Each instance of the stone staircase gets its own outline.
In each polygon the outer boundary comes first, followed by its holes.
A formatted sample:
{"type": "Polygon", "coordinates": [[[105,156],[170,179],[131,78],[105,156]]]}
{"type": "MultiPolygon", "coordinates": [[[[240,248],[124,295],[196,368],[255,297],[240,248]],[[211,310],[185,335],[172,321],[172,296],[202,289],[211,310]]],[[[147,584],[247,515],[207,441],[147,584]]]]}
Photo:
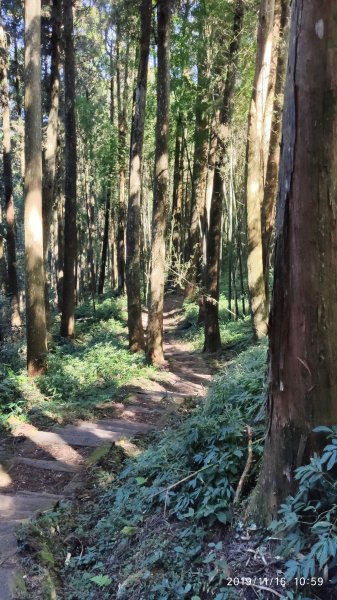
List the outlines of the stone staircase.
{"type": "Polygon", "coordinates": [[[152,431],[155,426],[122,418],[93,422],[81,422],[76,425],[55,428],[51,431],[42,431],[30,426],[17,427],[15,433],[16,439],[26,440],[18,444],[19,450],[10,461],[5,470],[2,466],[0,473],[0,600],[12,600],[20,597],[19,589],[23,587],[17,555],[17,541],[15,530],[19,524],[52,507],[57,502],[66,498],[71,498],[82,484],[85,471],[88,465],[87,459],[95,448],[124,440],[131,440],[134,436],[152,431]],[[45,492],[56,487],[59,493],[45,492]]]}

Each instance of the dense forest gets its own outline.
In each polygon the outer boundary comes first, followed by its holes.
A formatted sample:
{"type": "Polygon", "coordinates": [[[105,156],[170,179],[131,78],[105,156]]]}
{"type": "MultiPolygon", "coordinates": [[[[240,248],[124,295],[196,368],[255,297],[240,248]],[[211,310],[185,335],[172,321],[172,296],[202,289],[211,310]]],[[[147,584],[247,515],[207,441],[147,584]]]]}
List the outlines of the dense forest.
{"type": "Polygon", "coordinates": [[[325,0],[1,0],[0,11],[0,365],[0,600],[109,600],[203,600],[336,598],[337,572],[337,275],[337,153],[333,144],[337,125],[337,3],[325,0]]]}

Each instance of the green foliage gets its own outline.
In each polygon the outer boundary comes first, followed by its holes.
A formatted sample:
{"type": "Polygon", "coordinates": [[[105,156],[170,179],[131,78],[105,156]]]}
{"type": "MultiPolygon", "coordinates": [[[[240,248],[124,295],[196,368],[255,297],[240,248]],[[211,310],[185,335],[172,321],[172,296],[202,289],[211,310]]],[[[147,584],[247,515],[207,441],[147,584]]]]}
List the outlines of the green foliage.
{"type": "MultiPolygon", "coordinates": [[[[228,353],[229,350],[234,350],[236,353],[243,350],[253,343],[250,317],[246,317],[238,320],[230,320],[230,315],[228,307],[228,301],[225,295],[221,293],[219,301],[219,316],[221,337],[222,343],[228,353]]],[[[186,301],[184,305],[184,310],[187,321],[193,326],[186,330],[185,336],[191,341],[196,349],[202,349],[204,341],[204,325],[198,323],[199,305],[194,302],[186,301]]]]}
{"type": "MultiPolygon", "coordinates": [[[[326,575],[331,569],[335,574],[337,562],[337,482],[336,478],[337,458],[337,426],[332,428],[324,427],[318,427],[313,431],[317,433],[326,433],[330,441],[325,447],[321,455],[316,454],[311,458],[310,463],[297,469],[295,477],[298,482],[298,490],[296,496],[289,496],[280,509],[278,520],[271,523],[271,528],[274,533],[279,534],[283,537],[279,550],[280,554],[287,558],[285,575],[290,581],[295,577],[302,577],[307,578],[326,575]]],[[[337,583],[336,575],[331,583],[337,583]]]]}
{"type": "Polygon", "coordinates": [[[8,418],[9,415],[20,415],[24,412],[25,400],[20,395],[19,389],[25,378],[25,375],[17,375],[10,366],[1,363],[0,368],[0,423],[4,424],[8,418]]]}
{"type": "MultiPolygon", "coordinates": [[[[125,340],[125,300],[106,297],[97,303],[94,317],[90,303],[83,304],[77,310],[76,340],[67,343],[63,340],[51,346],[48,358],[48,368],[45,374],[33,380],[28,379],[22,364],[16,364],[12,367],[1,366],[0,396],[1,406],[0,421],[4,422],[13,414],[43,423],[43,419],[60,422],[71,422],[77,418],[89,418],[93,416],[97,405],[101,402],[113,401],[123,386],[140,376],[151,376],[154,371],[153,367],[146,366],[143,355],[130,355],[125,340]]],[[[54,329],[58,332],[58,322],[54,329]]]]}
{"type": "Polygon", "coordinates": [[[241,354],[227,366],[224,373],[216,378],[206,401],[177,427],[166,430],[142,454],[128,462],[113,487],[101,492],[89,516],[81,514],[74,534],[82,539],[86,550],[72,557],[64,572],[67,599],[87,600],[94,597],[92,570],[100,565],[100,574],[107,575],[113,580],[105,589],[104,598],[125,598],[172,599],[210,596],[225,599],[232,597],[223,583],[228,571],[221,541],[210,540],[211,527],[216,532],[233,518],[232,502],[234,493],[245,464],[247,454],[246,423],[252,423],[254,428],[254,465],[247,482],[245,492],[254,484],[258,461],[262,453],[260,439],[264,422],[255,419],[260,410],[263,396],[266,347],[256,346],[241,354]]]}

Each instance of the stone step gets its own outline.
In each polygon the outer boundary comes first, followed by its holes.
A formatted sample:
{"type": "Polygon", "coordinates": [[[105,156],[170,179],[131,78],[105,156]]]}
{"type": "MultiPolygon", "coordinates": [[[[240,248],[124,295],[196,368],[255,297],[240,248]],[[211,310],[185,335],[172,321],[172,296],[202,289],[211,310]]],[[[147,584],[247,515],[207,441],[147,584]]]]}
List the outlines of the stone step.
{"type": "Polygon", "coordinates": [[[31,441],[42,447],[52,444],[89,447],[97,447],[109,441],[112,442],[117,441],[124,437],[127,437],[126,434],[111,432],[107,436],[105,431],[99,438],[95,433],[78,430],[75,432],[70,432],[64,430],[61,435],[51,432],[39,431],[30,436],[31,441]]]}
{"type": "Polygon", "coordinates": [[[79,425],[85,428],[91,429],[92,425],[97,427],[102,430],[118,430],[119,428],[122,430],[127,430],[135,434],[142,433],[147,433],[155,429],[154,425],[145,423],[132,421],[124,419],[123,420],[113,419],[105,419],[95,422],[97,423],[83,423],[79,425]]]}
{"type": "Polygon", "coordinates": [[[61,428],[55,428],[52,432],[36,431],[30,434],[29,439],[38,445],[59,444],[67,444],[71,446],[78,446],[97,447],[107,442],[114,442],[124,438],[130,438],[141,433],[146,433],[156,428],[152,425],[125,420],[105,420],[94,422],[83,422],[76,425],[71,425],[61,428]]]}
{"type": "Polygon", "coordinates": [[[55,471],[59,472],[76,473],[81,469],[81,465],[76,465],[65,463],[61,461],[57,460],[42,460],[38,459],[26,458],[22,456],[18,456],[11,462],[14,464],[24,464],[34,468],[45,470],[55,471]]]}
{"type": "Polygon", "coordinates": [[[0,526],[9,520],[18,521],[32,517],[35,513],[46,510],[54,505],[58,501],[63,499],[63,496],[51,494],[24,491],[16,494],[10,493],[0,493],[0,526]]]}

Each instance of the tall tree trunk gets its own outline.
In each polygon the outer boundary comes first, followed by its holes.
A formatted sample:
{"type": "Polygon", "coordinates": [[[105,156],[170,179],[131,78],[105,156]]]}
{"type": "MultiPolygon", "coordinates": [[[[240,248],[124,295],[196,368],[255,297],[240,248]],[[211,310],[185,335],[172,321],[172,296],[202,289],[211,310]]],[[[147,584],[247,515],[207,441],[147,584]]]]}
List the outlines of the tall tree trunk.
{"type": "Polygon", "coordinates": [[[206,185],[204,202],[202,206],[202,210],[200,215],[201,231],[202,264],[201,269],[201,285],[202,283],[201,293],[199,299],[199,308],[198,323],[200,324],[205,322],[205,306],[206,274],[207,248],[207,242],[210,220],[210,211],[213,192],[215,167],[216,163],[217,147],[217,127],[215,118],[213,118],[210,133],[207,162],[206,185]]]}
{"type": "Polygon", "coordinates": [[[172,210],[172,247],[171,266],[173,273],[173,280],[177,274],[175,272],[177,263],[179,263],[179,257],[181,256],[182,234],[181,228],[182,214],[183,192],[184,157],[183,127],[180,115],[178,118],[176,129],[175,158],[174,163],[172,210]]]}
{"type": "Polygon", "coordinates": [[[130,42],[127,40],[124,69],[124,82],[123,93],[121,87],[121,70],[120,35],[120,30],[118,25],[117,32],[116,52],[117,72],[117,93],[118,115],[118,210],[117,233],[117,260],[118,282],[118,290],[120,294],[124,294],[125,290],[125,240],[126,218],[126,206],[125,197],[126,175],[127,153],[126,141],[127,119],[127,111],[129,84],[129,60],[130,42]]]}
{"type": "Polygon", "coordinates": [[[217,160],[214,175],[213,192],[211,201],[209,226],[207,238],[206,253],[205,286],[204,313],[205,331],[204,352],[217,352],[221,347],[219,320],[219,298],[220,266],[221,238],[223,183],[221,171],[222,164],[227,152],[229,133],[233,110],[233,97],[235,88],[238,53],[241,37],[244,13],[244,0],[236,0],[233,25],[233,36],[229,51],[227,73],[223,96],[223,103],[219,117],[219,123],[217,149],[217,160]]]}
{"type": "Polygon", "coordinates": [[[102,250],[100,270],[99,280],[98,287],[98,295],[103,295],[106,269],[107,258],[109,239],[110,210],[111,194],[111,188],[109,183],[106,193],[105,209],[104,218],[104,229],[102,246],[102,250]]]}
{"type": "Polygon", "coordinates": [[[260,484],[260,503],[266,509],[263,515],[267,520],[273,517],[284,498],[295,490],[294,470],[306,462],[311,455],[326,442],[311,430],[317,425],[335,425],[337,421],[337,347],[335,341],[337,334],[336,294],[337,244],[336,209],[337,197],[337,155],[334,135],[337,125],[337,4],[332,0],[322,0],[315,2],[296,0],[293,4],[288,70],[285,99],[282,152],[276,226],[276,250],[274,284],[270,332],[268,426],[260,484]]]}
{"type": "Polygon", "coordinates": [[[13,189],[12,161],[11,148],[10,115],[8,86],[7,71],[7,50],[6,35],[1,25],[0,27],[0,89],[3,118],[3,164],[4,186],[7,229],[6,235],[7,249],[7,266],[8,270],[7,285],[7,289],[11,304],[11,323],[12,327],[19,327],[21,323],[19,308],[19,297],[16,256],[15,219],[13,189]]]}
{"type": "Polygon", "coordinates": [[[85,200],[86,208],[88,243],[88,261],[90,274],[89,276],[90,286],[90,290],[92,298],[93,304],[93,309],[95,313],[96,280],[96,274],[94,258],[93,240],[94,211],[94,200],[86,174],[84,169],[85,177],[85,200]]]}
{"type": "Polygon", "coordinates": [[[140,48],[138,72],[134,101],[134,113],[132,125],[130,156],[130,172],[127,233],[127,253],[126,274],[128,305],[128,317],[129,347],[132,352],[137,352],[145,348],[141,309],[141,282],[140,259],[141,191],[142,152],[143,146],[145,118],[148,71],[148,63],[150,46],[151,28],[152,0],[143,0],[140,8],[141,26],[140,48]]]}
{"type": "Polygon", "coordinates": [[[43,155],[43,239],[45,263],[45,301],[47,324],[50,320],[49,291],[47,271],[48,265],[48,250],[54,200],[55,196],[55,179],[58,131],[59,111],[60,78],[59,74],[61,23],[62,18],[61,9],[61,0],[53,0],[51,19],[52,23],[51,46],[50,98],[50,106],[46,136],[46,144],[43,155]]]}
{"type": "Polygon", "coordinates": [[[76,136],[75,91],[75,59],[73,33],[73,15],[72,0],[64,0],[64,13],[63,17],[64,27],[65,57],[65,171],[65,196],[64,219],[64,265],[61,332],[61,336],[70,338],[74,337],[75,323],[75,315],[76,269],[77,244],[76,208],[77,149],[76,136]]]}
{"type": "Polygon", "coordinates": [[[28,374],[32,376],[39,374],[45,369],[47,348],[44,296],[43,228],[42,221],[42,142],[41,119],[41,0],[26,0],[25,5],[25,181],[24,186],[25,208],[24,220],[25,230],[26,303],[27,353],[27,364],[28,374]]]}
{"type": "Polygon", "coordinates": [[[290,7],[288,0],[275,0],[274,32],[273,37],[277,59],[275,89],[272,124],[269,151],[263,200],[261,210],[262,240],[263,264],[266,300],[269,304],[269,276],[271,243],[274,226],[279,165],[283,106],[284,96],[283,92],[287,61],[288,39],[288,27],[290,7]]]}
{"type": "Polygon", "coordinates": [[[116,287],[117,281],[117,274],[116,255],[116,251],[115,218],[116,210],[113,204],[111,207],[111,223],[110,238],[111,260],[111,284],[113,291],[116,287]]]}
{"type": "Polygon", "coordinates": [[[60,313],[62,312],[63,299],[62,301],[63,293],[64,262],[64,196],[63,191],[59,190],[57,201],[57,269],[57,306],[60,313]]]}
{"type": "Polygon", "coordinates": [[[275,0],[261,0],[257,44],[257,51],[256,66],[252,97],[249,115],[247,151],[247,187],[246,194],[247,216],[248,260],[248,283],[250,295],[254,335],[258,339],[264,337],[267,333],[267,310],[264,281],[262,245],[261,210],[263,197],[269,145],[270,129],[268,117],[268,91],[270,93],[270,77],[272,66],[272,62],[274,11],[275,0]]]}
{"type": "Polygon", "coordinates": [[[157,4],[158,18],[157,32],[158,42],[157,98],[156,144],[155,153],[155,168],[152,231],[151,264],[149,309],[148,332],[146,354],[149,362],[159,364],[164,362],[163,345],[163,317],[164,295],[165,259],[165,243],[166,215],[168,202],[169,180],[169,166],[168,147],[169,125],[170,67],[170,30],[172,2],[165,0],[158,0],[157,4]]]}
{"type": "MultiPolygon", "coordinates": [[[[0,225],[1,229],[0,234],[0,295],[5,296],[7,288],[7,273],[4,243],[4,237],[3,232],[5,228],[3,219],[2,204],[0,201],[0,225]]],[[[0,330],[0,340],[2,339],[1,334],[1,327],[0,330]]]]}
{"type": "Polygon", "coordinates": [[[207,223],[205,219],[206,187],[207,183],[208,161],[210,132],[208,111],[209,107],[209,100],[207,94],[209,83],[206,48],[204,27],[205,11],[203,10],[200,17],[198,52],[198,85],[195,112],[194,154],[193,173],[193,186],[191,202],[190,221],[188,236],[188,258],[190,265],[187,274],[187,282],[185,290],[185,298],[193,298],[196,292],[198,276],[203,270],[201,264],[203,263],[202,232],[206,233],[207,223]]]}

